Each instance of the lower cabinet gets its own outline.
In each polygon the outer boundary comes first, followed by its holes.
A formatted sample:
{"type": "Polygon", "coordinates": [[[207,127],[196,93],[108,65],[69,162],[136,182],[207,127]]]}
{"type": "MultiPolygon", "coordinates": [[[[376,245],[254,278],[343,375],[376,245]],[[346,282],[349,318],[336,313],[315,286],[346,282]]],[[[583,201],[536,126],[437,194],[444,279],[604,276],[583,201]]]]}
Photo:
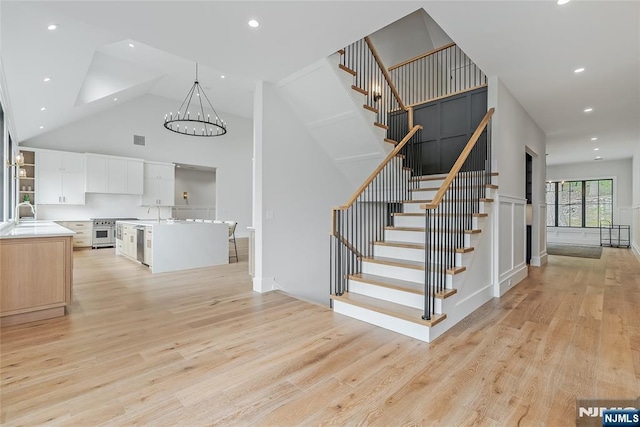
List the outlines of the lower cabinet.
{"type": "Polygon", "coordinates": [[[151,267],[152,265],[152,253],[153,255],[152,237],[153,231],[152,227],[145,227],[145,234],[144,257],[144,263],[151,267]]]}
{"type": "Polygon", "coordinates": [[[56,223],[77,233],[73,236],[73,248],[90,248],[92,245],[93,223],[92,221],[57,221],[56,223]]]}

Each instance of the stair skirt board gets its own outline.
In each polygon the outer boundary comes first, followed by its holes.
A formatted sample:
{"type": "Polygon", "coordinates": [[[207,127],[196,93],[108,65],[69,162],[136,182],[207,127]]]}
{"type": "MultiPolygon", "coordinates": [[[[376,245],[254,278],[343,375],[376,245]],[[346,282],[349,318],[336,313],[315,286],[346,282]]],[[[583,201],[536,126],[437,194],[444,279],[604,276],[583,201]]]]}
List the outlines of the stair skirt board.
{"type": "Polygon", "coordinates": [[[354,305],[337,300],[333,300],[333,310],[338,313],[399,333],[425,342],[430,342],[430,329],[437,328],[439,324],[431,327],[402,319],[354,305]]]}

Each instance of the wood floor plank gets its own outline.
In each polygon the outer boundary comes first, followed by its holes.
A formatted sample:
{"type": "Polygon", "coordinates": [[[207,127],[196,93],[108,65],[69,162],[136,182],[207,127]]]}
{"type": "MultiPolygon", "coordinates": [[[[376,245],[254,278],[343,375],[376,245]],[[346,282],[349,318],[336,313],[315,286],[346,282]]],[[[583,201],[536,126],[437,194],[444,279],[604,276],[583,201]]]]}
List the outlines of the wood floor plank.
{"type": "Polygon", "coordinates": [[[527,426],[566,425],[574,422],[576,398],[629,398],[640,389],[640,264],[629,251],[605,248],[601,260],[551,256],[546,267],[529,267],[529,277],[500,298],[489,301],[430,345],[335,313],[329,307],[300,301],[281,292],[254,294],[247,270],[247,241],[239,238],[240,262],[223,266],[156,275],[106,249],[74,252],[74,301],[66,317],[1,328],[0,335],[0,423],[7,426],[30,425],[190,425],[357,425],[490,426],[513,425],[527,426]]]}

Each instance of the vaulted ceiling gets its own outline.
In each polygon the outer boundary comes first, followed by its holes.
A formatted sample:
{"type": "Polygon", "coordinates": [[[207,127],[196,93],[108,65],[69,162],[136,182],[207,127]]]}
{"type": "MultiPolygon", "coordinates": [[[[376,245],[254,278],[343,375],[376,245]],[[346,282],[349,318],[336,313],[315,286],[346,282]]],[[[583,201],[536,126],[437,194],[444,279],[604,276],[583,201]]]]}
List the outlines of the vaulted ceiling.
{"type": "Polygon", "coordinates": [[[555,1],[412,1],[302,1],[292,2],[254,1],[51,1],[33,2],[3,0],[0,4],[0,52],[5,80],[3,85],[15,137],[19,142],[150,92],[181,101],[193,81],[195,61],[200,64],[199,79],[217,109],[242,116],[251,117],[253,89],[257,80],[276,81],[422,7],[488,75],[498,75],[548,137],[548,163],[593,160],[596,146],[604,159],[629,157],[640,142],[640,3],[633,1],[573,1],[560,7],[555,1]],[[260,27],[253,29],[246,24],[251,18],[260,21],[260,27]],[[50,23],[59,25],[55,31],[46,30],[50,23]],[[584,73],[573,73],[579,66],[585,68],[584,73]],[[586,107],[594,108],[591,113],[583,113],[586,107]]]}

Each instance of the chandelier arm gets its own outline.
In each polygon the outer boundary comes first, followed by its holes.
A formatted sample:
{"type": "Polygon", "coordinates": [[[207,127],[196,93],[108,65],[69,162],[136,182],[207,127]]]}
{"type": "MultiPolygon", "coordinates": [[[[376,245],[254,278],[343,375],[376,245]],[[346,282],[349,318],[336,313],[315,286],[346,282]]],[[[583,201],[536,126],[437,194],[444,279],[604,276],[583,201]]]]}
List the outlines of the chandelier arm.
{"type": "MultiPolygon", "coordinates": [[[[215,109],[210,101],[206,95],[206,93],[204,93],[204,95],[206,99],[209,104],[210,107],[214,113],[216,119],[219,118],[217,111],[215,109]]],[[[220,119],[221,124],[223,122],[221,118],[220,119]]]]}
{"type": "Polygon", "coordinates": [[[188,92],[185,98],[181,104],[180,105],[178,112],[182,110],[186,103],[186,105],[187,109],[189,105],[190,104],[186,101],[190,100],[190,96],[192,93],[194,89],[195,83],[194,84],[192,87],[188,92]]]}
{"type": "MultiPolygon", "coordinates": [[[[204,122],[204,109],[202,103],[202,96],[198,96],[198,101],[199,101],[202,115],[202,119],[204,122]]],[[[201,93],[204,94],[204,91],[200,91],[199,89],[199,94],[201,93]]],[[[205,124],[205,131],[207,131],[206,126],[205,124]]],[[[198,83],[198,86],[200,90],[200,86],[198,83]]]]}

